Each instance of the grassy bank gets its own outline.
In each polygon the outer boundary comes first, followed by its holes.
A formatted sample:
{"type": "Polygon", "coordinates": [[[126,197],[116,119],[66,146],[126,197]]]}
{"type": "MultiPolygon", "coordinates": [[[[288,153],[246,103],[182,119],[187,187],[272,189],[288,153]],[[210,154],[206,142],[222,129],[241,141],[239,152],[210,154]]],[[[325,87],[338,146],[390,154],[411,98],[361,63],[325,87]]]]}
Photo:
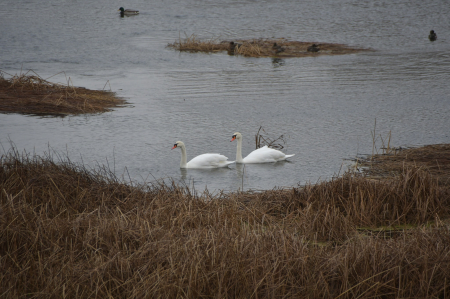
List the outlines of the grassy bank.
{"type": "Polygon", "coordinates": [[[302,188],[212,195],[207,192],[195,194],[180,186],[161,184],[132,186],[121,181],[106,168],[94,170],[66,161],[55,163],[51,157],[31,157],[12,151],[1,157],[0,180],[0,298],[279,298],[449,298],[450,260],[449,256],[450,234],[446,221],[450,213],[450,196],[448,187],[442,186],[428,171],[413,167],[405,168],[400,175],[387,180],[376,181],[357,174],[348,173],[330,181],[302,188]]]}
{"type": "Polygon", "coordinates": [[[50,82],[42,78],[32,71],[18,75],[10,75],[8,79],[4,78],[5,73],[0,70],[0,112],[11,113],[17,113],[41,115],[60,115],[58,116],[92,113],[98,113],[111,111],[111,108],[118,107],[126,103],[124,100],[117,98],[113,92],[102,90],[90,90],[85,88],[72,86],[69,79],[67,85],[63,85],[50,82]]]}

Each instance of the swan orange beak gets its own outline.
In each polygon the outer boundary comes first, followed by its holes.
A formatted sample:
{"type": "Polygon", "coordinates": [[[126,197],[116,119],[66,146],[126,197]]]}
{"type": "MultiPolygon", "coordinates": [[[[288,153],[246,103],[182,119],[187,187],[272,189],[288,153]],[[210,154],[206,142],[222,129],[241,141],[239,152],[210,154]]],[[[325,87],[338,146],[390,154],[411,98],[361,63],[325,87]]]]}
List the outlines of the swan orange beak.
{"type": "Polygon", "coordinates": [[[174,144],[173,148],[172,146],[172,150],[176,148],[177,148],[177,144],[174,144]]]}
{"type": "Polygon", "coordinates": [[[234,141],[236,138],[236,136],[233,136],[230,142],[234,141]]]}

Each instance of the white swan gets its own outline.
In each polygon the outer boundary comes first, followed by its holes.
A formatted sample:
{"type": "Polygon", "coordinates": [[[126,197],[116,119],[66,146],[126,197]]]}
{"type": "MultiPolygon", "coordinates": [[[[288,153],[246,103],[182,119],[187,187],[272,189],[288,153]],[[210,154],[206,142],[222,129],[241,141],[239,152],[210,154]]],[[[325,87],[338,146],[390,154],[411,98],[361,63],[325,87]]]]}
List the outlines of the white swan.
{"type": "Polygon", "coordinates": [[[237,144],[236,163],[267,163],[281,161],[285,160],[285,159],[293,156],[296,154],[287,155],[280,151],[275,149],[270,148],[266,146],[260,148],[253,151],[246,157],[242,159],[242,137],[241,133],[237,132],[232,136],[231,142],[237,139],[237,144]]]}
{"type": "Polygon", "coordinates": [[[200,155],[187,162],[187,158],[185,144],[181,141],[177,141],[174,145],[172,149],[179,147],[181,150],[181,159],[180,168],[214,168],[225,167],[230,164],[234,163],[236,161],[228,161],[228,158],[225,156],[220,154],[210,153],[200,155]]]}

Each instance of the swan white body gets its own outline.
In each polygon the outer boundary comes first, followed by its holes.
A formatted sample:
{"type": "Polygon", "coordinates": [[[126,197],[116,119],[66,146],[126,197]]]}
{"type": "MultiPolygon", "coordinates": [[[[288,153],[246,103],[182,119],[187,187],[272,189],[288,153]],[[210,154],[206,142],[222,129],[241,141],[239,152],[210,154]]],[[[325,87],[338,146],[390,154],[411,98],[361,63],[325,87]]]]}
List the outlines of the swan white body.
{"type": "Polygon", "coordinates": [[[275,149],[270,148],[266,146],[260,148],[253,151],[248,155],[244,158],[242,158],[242,136],[239,132],[235,132],[231,141],[237,139],[237,144],[236,163],[271,163],[285,160],[290,157],[294,156],[296,154],[287,155],[280,151],[275,149]]]}
{"type": "Polygon", "coordinates": [[[208,153],[200,155],[194,158],[188,162],[187,161],[186,149],[184,143],[180,141],[177,141],[172,149],[177,148],[177,147],[181,149],[181,157],[180,168],[216,168],[225,167],[235,162],[236,161],[228,161],[227,157],[223,155],[214,153],[208,153]]]}

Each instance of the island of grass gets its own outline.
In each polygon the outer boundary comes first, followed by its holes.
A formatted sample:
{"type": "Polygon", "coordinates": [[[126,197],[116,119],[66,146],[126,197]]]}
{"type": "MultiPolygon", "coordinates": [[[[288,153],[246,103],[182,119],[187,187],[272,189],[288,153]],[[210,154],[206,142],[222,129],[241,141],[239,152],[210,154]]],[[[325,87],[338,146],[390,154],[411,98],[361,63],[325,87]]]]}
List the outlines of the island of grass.
{"type": "Polygon", "coordinates": [[[47,115],[60,116],[99,113],[110,111],[116,107],[120,107],[126,104],[125,100],[117,98],[113,92],[104,90],[91,90],[81,87],[75,87],[68,84],[66,85],[52,83],[42,78],[34,72],[11,76],[7,80],[4,76],[4,72],[0,72],[0,113],[16,113],[36,115],[47,115]]]}
{"type": "Polygon", "coordinates": [[[226,51],[229,55],[239,55],[247,57],[273,57],[280,58],[307,57],[325,55],[335,55],[352,54],[364,51],[371,51],[368,49],[356,48],[341,44],[312,42],[290,41],[284,38],[276,39],[257,39],[245,40],[241,39],[232,41],[228,40],[220,41],[217,39],[199,40],[195,34],[182,39],[180,38],[173,43],[168,44],[168,47],[181,51],[194,52],[204,52],[208,53],[215,52],[222,52],[226,51]]]}
{"type": "MultiPolygon", "coordinates": [[[[401,159],[423,164],[407,163],[398,174],[379,181],[358,172],[350,172],[326,182],[287,189],[275,189],[262,192],[198,193],[176,184],[126,184],[106,168],[91,170],[68,161],[53,161],[51,157],[26,156],[13,150],[0,156],[0,294],[7,298],[282,298],[448,298],[450,270],[449,248],[450,244],[450,186],[435,178],[435,174],[449,173],[450,145],[421,148],[395,155],[384,155],[382,160],[395,160],[401,164],[401,159]]],[[[379,161],[382,156],[375,156],[372,163],[379,161]]]]}
{"type": "Polygon", "coordinates": [[[405,169],[415,167],[428,172],[443,186],[450,186],[450,144],[435,144],[420,147],[404,148],[388,148],[385,153],[370,156],[358,161],[357,166],[361,167],[362,172],[369,178],[379,180],[389,180],[402,175],[405,169]]]}

